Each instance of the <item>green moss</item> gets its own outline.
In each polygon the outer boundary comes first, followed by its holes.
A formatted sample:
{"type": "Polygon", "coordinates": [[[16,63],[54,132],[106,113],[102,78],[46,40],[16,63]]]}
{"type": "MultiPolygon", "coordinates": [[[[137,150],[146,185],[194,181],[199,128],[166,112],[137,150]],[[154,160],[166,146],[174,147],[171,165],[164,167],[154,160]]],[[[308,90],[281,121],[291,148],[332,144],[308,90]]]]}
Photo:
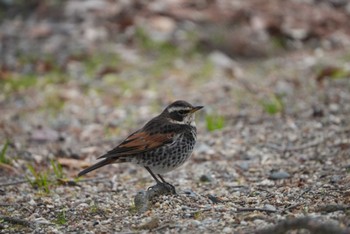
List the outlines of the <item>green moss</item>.
{"type": "Polygon", "coordinates": [[[92,215],[99,215],[104,216],[106,213],[107,212],[100,207],[94,202],[92,202],[90,207],[89,210],[89,214],[92,215]]]}
{"type": "Polygon", "coordinates": [[[104,53],[100,52],[102,53],[94,53],[93,55],[87,56],[85,60],[83,60],[83,63],[86,70],[86,74],[91,78],[95,78],[99,69],[102,67],[100,66],[107,67],[113,67],[117,68],[118,64],[120,63],[120,59],[118,55],[119,54],[111,53],[104,53]]]}
{"type": "Polygon", "coordinates": [[[223,116],[215,115],[207,115],[205,119],[206,119],[206,125],[208,130],[211,131],[218,130],[223,128],[225,124],[225,120],[223,116]]]}
{"type": "Polygon", "coordinates": [[[128,210],[132,215],[138,213],[137,207],[136,207],[135,203],[132,203],[129,208],[128,210]]]}
{"type": "Polygon", "coordinates": [[[63,210],[58,213],[56,218],[54,222],[59,225],[64,225],[66,224],[68,220],[67,219],[65,210],[63,210]]]}
{"type": "Polygon", "coordinates": [[[51,159],[50,163],[52,168],[50,169],[51,168],[44,170],[39,170],[35,169],[33,165],[28,164],[27,167],[30,173],[30,174],[25,176],[29,184],[35,189],[40,189],[38,190],[45,192],[43,193],[49,194],[50,193],[50,189],[52,186],[56,186],[62,184],[68,184],[72,182],[73,181],[68,181],[66,176],[64,173],[62,166],[57,162],[51,159]]]}
{"type": "Polygon", "coordinates": [[[261,101],[261,104],[265,112],[271,115],[273,115],[282,112],[284,109],[284,105],[280,96],[274,95],[273,95],[266,99],[261,101]]]}
{"type": "Polygon", "coordinates": [[[198,211],[193,213],[193,217],[196,221],[197,220],[201,219],[202,213],[201,211],[198,211]]]}
{"type": "Polygon", "coordinates": [[[50,182],[49,180],[47,171],[37,171],[32,165],[28,164],[27,167],[31,174],[31,176],[26,176],[26,178],[29,183],[32,187],[36,189],[40,189],[46,193],[50,193],[50,189],[49,188],[50,182]]]}
{"type": "Polygon", "coordinates": [[[0,80],[0,90],[6,93],[16,92],[17,91],[21,91],[28,88],[33,86],[36,85],[37,81],[37,77],[34,75],[22,75],[14,74],[12,75],[6,79],[2,80],[0,80]]]}
{"type": "Polygon", "coordinates": [[[11,161],[6,157],[6,153],[8,148],[9,142],[7,139],[0,153],[0,163],[3,164],[11,164],[11,161]]]}
{"type": "Polygon", "coordinates": [[[61,165],[61,164],[53,160],[50,161],[51,165],[51,166],[55,175],[55,178],[58,179],[64,179],[65,177],[62,166],[61,165]]]}

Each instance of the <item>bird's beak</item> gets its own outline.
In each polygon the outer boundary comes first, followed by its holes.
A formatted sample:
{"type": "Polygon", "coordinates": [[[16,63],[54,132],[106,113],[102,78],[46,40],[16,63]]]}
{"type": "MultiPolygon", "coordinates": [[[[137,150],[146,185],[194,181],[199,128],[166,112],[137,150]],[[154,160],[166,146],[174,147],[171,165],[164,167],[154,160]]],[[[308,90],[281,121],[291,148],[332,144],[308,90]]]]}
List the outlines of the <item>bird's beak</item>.
{"type": "Polygon", "coordinates": [[[205,106],[197,106],[193,108],[190,112],[191,113],[193,113],[203,108],[205,106]]]}

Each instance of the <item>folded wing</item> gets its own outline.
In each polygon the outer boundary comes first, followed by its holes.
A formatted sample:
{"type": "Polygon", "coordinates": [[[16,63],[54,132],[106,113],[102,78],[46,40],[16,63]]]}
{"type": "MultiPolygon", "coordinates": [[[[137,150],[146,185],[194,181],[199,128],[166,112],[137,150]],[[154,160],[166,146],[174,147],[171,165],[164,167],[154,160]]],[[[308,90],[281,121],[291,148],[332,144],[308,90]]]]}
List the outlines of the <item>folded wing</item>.
{"type": "Polygon", "coordinates": [[[98,158],[104,158],[117,156],[117,157],[121,156],[132,155],[142,153],[162,146],[167,144],[171,144],[174,141],[175,135],[174,133],[158,133],[152,134],[142,131],[137,131],[124,140],[120,145],[109,151],[104,155],[103,155],[98,158]]]}

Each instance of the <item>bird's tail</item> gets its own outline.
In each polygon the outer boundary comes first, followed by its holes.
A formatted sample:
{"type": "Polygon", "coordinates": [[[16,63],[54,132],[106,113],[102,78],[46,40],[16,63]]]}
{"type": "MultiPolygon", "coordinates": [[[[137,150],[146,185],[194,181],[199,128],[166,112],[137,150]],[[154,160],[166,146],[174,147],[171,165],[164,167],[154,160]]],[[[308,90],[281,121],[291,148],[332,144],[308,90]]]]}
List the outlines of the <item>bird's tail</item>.
{"type": "Polygon", "coordinates": [[[94,170],[104,166],[108,164],[114,163],[115,161],[115,159],[107,158],[87,168],[80,172],[79,171],[78,177],[82,176],[94,170]]]}

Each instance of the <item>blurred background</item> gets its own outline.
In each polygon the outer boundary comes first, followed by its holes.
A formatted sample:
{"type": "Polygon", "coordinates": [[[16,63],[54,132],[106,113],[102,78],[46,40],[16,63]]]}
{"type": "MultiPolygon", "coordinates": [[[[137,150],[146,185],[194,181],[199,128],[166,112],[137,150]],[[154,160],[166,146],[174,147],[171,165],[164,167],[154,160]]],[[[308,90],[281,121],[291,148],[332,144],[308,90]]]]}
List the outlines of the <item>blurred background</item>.
{"type": "Polygon", "coordinates": [[[350,27],[350,2],[340,0],[298,0],[274,1],[254,0],[245,1],[225,0],[195,0],[113,1],[109,0],[63,1],[50,0],[40,1],[0,0],[0,111],[1,145],[9,139],[17,157],[33,160],[33,151],[29,152],[27,146],[39,147],[40,152],[35,154],[37,163],[54,157],[85,158],[87,154],[91,157],[104,151],[94,146],[102,140],[109,142],[127,134],[161,111],[167,104],[178,99],[184,99],[194,104],[206,105],[205,112],[200,114],[199,125],[204,133],[235,125],[240,119],[248,117],[259,119],[265,116],[323,116],[328,109],[337,111],[342,105],[337,105],[349,97],[338,93],[348,91],[349,63],[350,27]],[[329,81],[339,80],[334,91],[326,88],[329,81]]]}
{"type": "Polygon", "coordinates": [[[265,115],[297,114],[322,115],[329,98],[322,88],[328,78],[337,79],[349,76],[350,14],[350,2],[340,0],[297,0],[275,1],[251,0],[247,1],[223,0],[112,1],[108,0],[64,1],[47,0],[43,1],[0,0],[0,103],[1,113],[0,124],[2,145],[6,139],[12,139],[13,147],[26,154],[25,146],[29,143],[46,143],[59,141],[66,142],[53,150],[45,147],[38,158],[69,156],[82,157],[81,149],[104,139],[108,141],[125,135],[161,111],[164,106],[177,99],[184,99],[194,104],[206,105],[205,111],[200,116],[202,129],[210,131],[234,124],[239,119],[247,116],[259,118],[265,115]]]}

